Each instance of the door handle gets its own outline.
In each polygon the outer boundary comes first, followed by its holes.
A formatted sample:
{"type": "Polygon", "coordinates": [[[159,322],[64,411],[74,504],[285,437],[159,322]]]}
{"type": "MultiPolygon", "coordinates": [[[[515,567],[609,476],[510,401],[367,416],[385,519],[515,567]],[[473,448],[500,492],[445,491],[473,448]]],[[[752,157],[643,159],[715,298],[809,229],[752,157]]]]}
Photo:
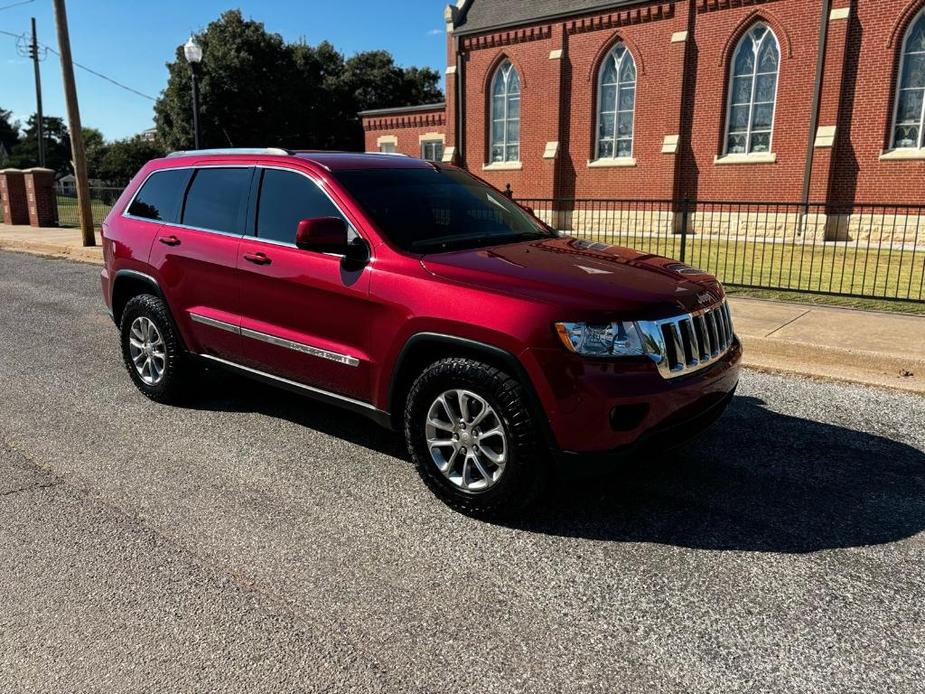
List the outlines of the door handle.
{"type": "Polygon", "coordinates": [[[170,246],[178,246],[181,242],[179,238],[174,235],[159,238],[160,243],[170,246]]]}
{"type": "Polygon", "coordinates": [[[262,252],[255,253],[244,253],[244,259],[254,264],[261,265],[266,265],[271,263],[271,259],[262,252]]]}

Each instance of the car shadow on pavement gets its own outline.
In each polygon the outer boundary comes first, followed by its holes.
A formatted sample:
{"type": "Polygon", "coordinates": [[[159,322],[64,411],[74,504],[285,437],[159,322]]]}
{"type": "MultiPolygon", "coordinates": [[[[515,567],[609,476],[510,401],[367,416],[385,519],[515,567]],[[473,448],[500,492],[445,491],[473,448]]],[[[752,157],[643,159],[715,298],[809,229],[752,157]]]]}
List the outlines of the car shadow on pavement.
{"type": "Polygon", "coordinates": [[[650,542],[702,549],[797,553],[880,544],[901,540],[925,530],[925,454],[915,448],[877,435],[776,413],[766,408],[760,399],[736,396],[724,417],[699,439],[679,451],[656,458],[634,460],[622,464],[610,475],[578,479],[559,479],[542,506],[512,526],[539,533],[613,541],[650,542]]]}
{"type": "MultiPolygon", "coordinates": [[[[800,553],[887,543],[905,539],[925,529],[925,452],[878,435],[776,413],[757,398],[737,396],[721,420],[697,440],[681,450],[663,456],[614,461],[612,470],[586,476],[557,476],[543,499],[529,514],[503,525],[536,533],[619,542],[649,542],[705,549],[800,553]]],[[[223,372],[213,372],[203,395],[188,405],[196,409],[255,412],[298,424],[395,458],[408,460],[401,437],[373,424],[357,414],[342,411],[223,372]]]]}

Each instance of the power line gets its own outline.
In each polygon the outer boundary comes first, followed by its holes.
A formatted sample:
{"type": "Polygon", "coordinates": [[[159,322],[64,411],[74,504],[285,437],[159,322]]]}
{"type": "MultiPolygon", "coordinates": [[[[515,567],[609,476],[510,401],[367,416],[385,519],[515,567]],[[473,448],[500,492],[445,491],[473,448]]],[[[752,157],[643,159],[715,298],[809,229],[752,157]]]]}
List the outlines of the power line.
{"type": "MultiPolygon", "coordinates": [[[[77,62],[73,60],[73,65],[80,68],[125,90],[151,101],[156,101],[156,98],[141,92],[118,81],[77,62]]],[[[60,53],[55,49],[46,46],[46,50],[60,56],[60,53]]]]}
{"type": "MultiPolygon", "coordinates": [[[[136,95],[151,101],[156,101],[156,98],[139,91],[116,80],[87,66],[81,64],[76,62],[72,63],[77,67],[114,85],[136,95]]],[[[0,29],[0,33],[18,39],[22,38],[24,34],[18,34],[0,29]]],[[[60,53],[52,47],[40,44],[43,49],[60,56],[60,53]]]]}
{"type": "Polygon", "coordinates": [[[22,0],[19,2],[17,2],[3,6],[0,6],[0,11],[28,4],[30,4],[36,0],[22,0]]]}

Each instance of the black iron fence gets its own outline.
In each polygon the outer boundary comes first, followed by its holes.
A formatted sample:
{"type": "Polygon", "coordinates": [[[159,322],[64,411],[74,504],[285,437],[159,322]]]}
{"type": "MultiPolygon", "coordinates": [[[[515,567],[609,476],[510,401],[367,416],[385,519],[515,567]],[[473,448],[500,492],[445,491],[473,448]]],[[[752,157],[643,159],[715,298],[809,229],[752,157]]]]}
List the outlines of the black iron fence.
{"type": "Polygon", "coordinates": [[[532,208],[535,214],[553,227],[582,238],[668,256],[709,271],[730,286],[896,300],[925,301],[925,206],[855,204],[848,206],[821,204],[650,200],[518,199],[519,204],[532,208]]]}
{"type": "MultiPolygon", "coordinates": [[[[99,229],[100,224],[123,191],[122,187],[90,187],[90,195],[94,226],[99,229]]],[[[58,224],[63,227],[79,227],[79,214],[76,195],[76,191],[66,190],[57,190],[56,194],[57,200],[58,224]]]]}

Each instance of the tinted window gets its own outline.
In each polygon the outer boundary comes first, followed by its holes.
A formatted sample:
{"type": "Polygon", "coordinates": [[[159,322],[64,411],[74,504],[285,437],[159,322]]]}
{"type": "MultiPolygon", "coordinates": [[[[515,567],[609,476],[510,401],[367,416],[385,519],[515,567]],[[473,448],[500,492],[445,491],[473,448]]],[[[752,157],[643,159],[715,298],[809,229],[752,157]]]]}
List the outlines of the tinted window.
{"type": "Polygon", "coordinates": [[[257,237],[294,244],[298,224],[301,220],[320,217],[343,217],[336,207],[316,184],[301,174],[280,170],[266,169],[263,174],[263,181],[258,205],[257,226],[257,237]]]}
{"type": "Polygon", "coordinates": [[[140,190],[128,209],[128,214],[147,219],[175,223],[179,221],[181,202],[192,171],[188,169],[158,171],[149,177],[140,190]]]}
{"type": "Polygon", "coordinates": [[[335,172],[337,178],[376,223],[382,233],[401,249],[416,253],[429,253],[469,247],[487,246],[538,238],[553,237],[555,233],[501,193],[461,170],[432,165],[426,168],[350,170],[335,172]]]}
{"type": "Polygon", "coordinates": [[[236,234],[242,233],[244,216],[250,185],[252,172],[251,168],[204,168],[197,171],[187,195],[182,221],[183,225],[236,234]]]}

